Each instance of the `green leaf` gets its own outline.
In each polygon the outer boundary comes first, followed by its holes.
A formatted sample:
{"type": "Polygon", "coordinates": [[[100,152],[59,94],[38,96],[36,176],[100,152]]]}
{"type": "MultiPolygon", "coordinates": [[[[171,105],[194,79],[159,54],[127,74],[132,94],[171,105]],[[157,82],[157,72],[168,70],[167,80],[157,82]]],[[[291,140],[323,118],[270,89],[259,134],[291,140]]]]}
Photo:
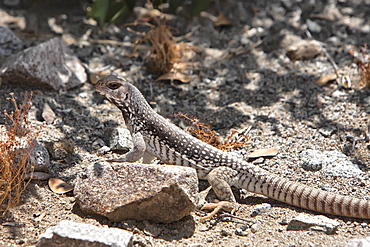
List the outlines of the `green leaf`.
{"type": "Polygon", "coordinates": [[[95,0],[93,3],[91,10],[89,11],[87,16],[94,19],[98,22],[99,26],[103,26],[105,22],[107,14],[109,7],[109,0],[95,0]]]}
{"type": "Polygon", "coordinates": [[[117,12],[113,13],[112,11],[113,15],[111,15],[109,19],[106,20],[107,22],[111,24],[115,24],[120,22],[131,13],[131,10],[129,6],[125,4],[121,5],[113,8],[111,8],[117,12]],[[118,9],[118,11],[115,10],[118,9]]]}

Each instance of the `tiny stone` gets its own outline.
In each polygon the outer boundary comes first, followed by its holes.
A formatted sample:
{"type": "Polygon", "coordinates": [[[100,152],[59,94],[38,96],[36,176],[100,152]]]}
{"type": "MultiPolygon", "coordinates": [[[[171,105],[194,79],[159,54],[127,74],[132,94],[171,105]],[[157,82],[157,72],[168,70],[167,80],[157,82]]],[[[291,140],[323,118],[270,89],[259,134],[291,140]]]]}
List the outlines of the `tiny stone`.
{"type": "Polygon", "coordinates": [[[257,159],[252,162],[254,164],[260,164],[264,163],[264,160],[266,160],[262,157],[261,157],[257,159]]]}
{"type": "Polygon", "coordinates": [[[309,19],[307,19],[306,22],[308,28],[311,32],[315,32],[317,33],[321,32],[322,28],[320,25],[313,21],[309,19]]]}
{"type": "Polygon", "coordinates": [[[284,225],[288,225],[289,221],[285,218],[283,218],[279,223],[279,224],[284,225]]]}
{"type": "Polygon", "coordinates": [[[209,243],[213,241],[213,239],[211,238],[207,238],[206,241],[209,242],[209,243]]]}
{"type": "Polygon", "coordinates": [[[324,127],[319,129],[319,133],[323,135],[325,137],[329,137],[336,132],[337,129],[335,127],[331,126],[326,126],[324,127]]]}
{"type": "Polygon", "coordinates": [[[259,215],[260,215],[269,211],[270,209],[271,211],[271,205],[267,203],[262,203],[264,204],[256,205],[254,208],[251,214],[251,218],[252,217],[259,215]]]}
{"type": "Polygon", "coordinates": [[[101,155],[104,154],[108,153],[110,150],[111,149],[107,146],[104,146],[97,150],[97,153],[101,155]]]}
{"type": "Polygon", "coordinates": [[[23,244],[26,242],[22,239],[19,239],[15,241],[17,245],[18,244],[23,244]]]}
{"type": "Polygon", "coordinates": [[[245,224],[241,226],[240,229],[244,231],[249,228],[249,225],[247,224],[245,224]]]}
{"type": "Polygon", "coordinates": [[[236,228],[235,230],[235,234],[239,236],[247,236],[248,234],[248,233],[244,231],[240,228],[236,228]]]}
{"type": "Polygon", "coordinates": [[[256,233],[260,228],[259,224],[253,224],[251,227],[251,231],[252,233],[256,233]]]}
{"type": "Polygon", "coordinates": [[[35,213],[34,212],[33,217],[35,217],[35,218],[40,216],[42,214],[40,213],[35,213]]]}

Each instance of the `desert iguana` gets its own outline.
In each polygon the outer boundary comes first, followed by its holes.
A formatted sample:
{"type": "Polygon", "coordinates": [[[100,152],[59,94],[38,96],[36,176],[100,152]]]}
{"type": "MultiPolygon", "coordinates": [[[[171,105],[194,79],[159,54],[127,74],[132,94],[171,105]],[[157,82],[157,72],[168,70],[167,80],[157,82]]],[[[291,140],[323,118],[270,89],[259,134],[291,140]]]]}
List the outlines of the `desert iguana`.
{"type": "Polygon", "coordinates": [[[304,185],[272,174],[227,152],[222,151],[193,137],[158,114],[152,109],[138,89],[131,84],[111,74],[96,83],[96,90],[116,105],[122,112],[124,120],[131,133],[135,147],[126,154],[124,161],[133,162],[137,161],[147,153],[158,158],[165,163],[192,167],[196,169],[199,178],[208,180],[218,198],[225,201],[219,203],[216,209],[223,207],[234,208],[236,201],[231,189],[232,186],[267,196],[276,200],[302,208],[326,214],[359,218],[370,218],[370,201],[332,193],[304,185]]]}

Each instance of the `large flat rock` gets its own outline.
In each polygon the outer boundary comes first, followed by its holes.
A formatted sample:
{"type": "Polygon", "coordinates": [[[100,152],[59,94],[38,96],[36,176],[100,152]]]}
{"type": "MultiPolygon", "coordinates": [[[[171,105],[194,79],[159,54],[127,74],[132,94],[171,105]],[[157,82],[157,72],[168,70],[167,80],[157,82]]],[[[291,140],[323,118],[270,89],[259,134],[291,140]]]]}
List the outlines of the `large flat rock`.
{"type": "Polygon", "coordinates": [[[83,84],[87,78],[84,67],[78,58],[69,50],[64,42],[58,38],[54,38],[36,46],[26,49],[12,56],[8,57],[0,69],[0,74],[3,79],[4,83],[19,84],[36,88],[46,88],[56,90],[73,88],[83,84]]]}
{"type": "Polygon", "coordinates": [[[45,233],[41,236],[40,240],[36,246],[39,247],[83,247],[87,246],[94,247],[103,247],[107,246],[128,247],[132,246],[132,234],[128,231],[116,228],[112,228],[98,227],[93,225],[81,223],[76,223],[72,221],[63,220],[56,226],[47,229],[45,233]]]}
{"type": "Polygon", "coordinates": [[[97,162],[88,167],[85,174],[80,175],[77,179],[74,192],[77,200],[82,210],[89,213],[95,213],[103,215],[109,218],[109,220],[118,222],[126,219],[145,220],[154,222],[167,223],[179,220],[188,215],[195,210],[197,201],[198,180],[196,172],[193,168],[177,166],[133,163],[119,163],[97,162]]]}

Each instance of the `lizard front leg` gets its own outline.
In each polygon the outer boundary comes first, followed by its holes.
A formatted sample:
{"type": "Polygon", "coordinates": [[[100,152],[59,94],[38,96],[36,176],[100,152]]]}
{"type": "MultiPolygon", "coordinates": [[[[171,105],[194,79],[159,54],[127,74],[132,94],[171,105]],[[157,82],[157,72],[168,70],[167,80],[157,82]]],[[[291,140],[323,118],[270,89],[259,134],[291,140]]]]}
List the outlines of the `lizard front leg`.
{"type": "Polygon", "coordinates": [[[237,179],[238,173],[237,171],[229,167],[216,167],[207,175],[207,179],[216,195],[221,201],[217,203],[209,203],[202,207],[202,209],[215,209],[211,213],[200,219],[203,221],[209,219],[222,209],[229,212],[234,213],[237,208],[237,204],[233,192],[232,194],[231,186],[235,183],[235,179],[237,179]]]}
{"type": "Polygon", "coordinates": [[[135,162],[137,161],[144,156],[146,149],[146,145],[143,136],[140,132],[138,132],[133,134],[132,135],[132,141],[134,145],[134,146],[129,152],[125,154],[125,157],[118,159],[114,159],[108,161],[112,162],[135,162]]]}

